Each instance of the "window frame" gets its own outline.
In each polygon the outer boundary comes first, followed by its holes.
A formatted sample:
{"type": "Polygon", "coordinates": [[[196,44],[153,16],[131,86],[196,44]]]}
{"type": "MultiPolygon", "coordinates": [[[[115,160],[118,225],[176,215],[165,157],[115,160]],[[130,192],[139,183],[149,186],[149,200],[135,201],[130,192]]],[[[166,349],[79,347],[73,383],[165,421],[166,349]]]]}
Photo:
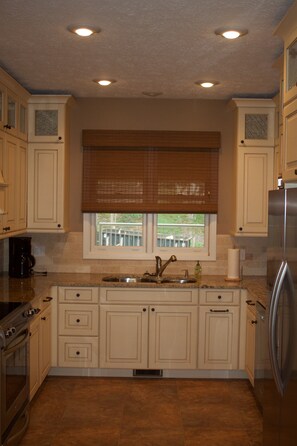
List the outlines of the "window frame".
{"type": "Polygon", "coordinates": [[[129,247],[95,246],[95,229],[96,213],[83,213],[83,259],[97,259],[150,260],[154,259],[156,255],[167,257],[173,253],[177,255],[179,260],[196,260],[211,261],[216,260],[216,250],[217,214],[206,214],[205,234],[206,246],[203,248],[162,248],[155,246],[154,241],[156,238],[156,226],[157,214],[143,214],[143,246],[139,247],[129,247]]]}

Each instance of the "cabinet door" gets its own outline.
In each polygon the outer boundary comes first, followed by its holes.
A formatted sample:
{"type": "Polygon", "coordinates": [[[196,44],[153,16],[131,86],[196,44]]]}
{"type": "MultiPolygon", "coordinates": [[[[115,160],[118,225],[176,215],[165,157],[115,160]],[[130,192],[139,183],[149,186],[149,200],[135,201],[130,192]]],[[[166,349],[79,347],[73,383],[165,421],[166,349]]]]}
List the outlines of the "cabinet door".
{"type": "Polygon", "coordinates": [[[6,211],[6,207],[5,209],[6,203],[5,197],[6,193],[5,190],[7,186],[5,182],[4,174],[5,172],[5,133],[1,131],[0,132],[0,235],[3,231],[3,217],[6,211]]]}
{"type": "Polygon", "coordinates": [[[64,168],[64,144],[29,144],[28,151],[28,229],[51,230],[64,230],[64,180],[63,176],[64,168]]]}
{"type": "Polygon", "coordinates": [[[250,107],[246,108],[243,107],[238,109],[238,146],[274,146],[274,131],[275,113],[275,109],[273,108],[250,107]]]}
{"type": "Polygon", "coordinates": [[[283,150],[283,180],[287,182],[292,181],[297,182],[297,98],[291,103],[284,107],[284,119],[283,150]]]}
{"type": "Polygon", "coordinates": [[[256,317],[248,306],[247,310],[247,314],[246,335],[246,355],[245,368],[250,381],[253,386],[254,384],[254,380],[255,358],[255,350],[256,322],[256,317]]]}
{"type": "Polygon", "coordinates": [[[59,304],[59,335],[90,336],[98,336],[98,305],[64,304],[59,304]]]}
{"type": "Polygon", "coordinates": [[[39,387],[39,374],[40,366],[39,355],[40,333],[40,319],[38,315],[30,325],[30,357],[29,361],[30,371],[30,399],[31,401],[39,387]]]}
{"type": "Polygon", "coordinates": [[[18,98],[16,94],[11,91],[7,89],[6,102],[7,100],[6,111],[6,123],[4,126],[9,134],[11,135],[18,136],[18,106],[19,108],[18,98]]]}
{"type": "Polygon", "coordinates": [[[198,348],[198,369],[221,369],[225,370],[234,369],[238,369],[239,326],[239,307],[220,307],[200,306],[199,313],[199,325],[198,348]]]}
{"type": "Polygon", "coordinates": [[[5,164],[4,175],[5,181],[8,185],[5,190],[5,214],[3,217],[3,232],[9,232],[13,231],[17,229],[17,214],[18,210],[17,191],[19,178],[18,177],[19,174],[17,166],[18,166],[18,140],[14,137],[9,135],[5,135],[5,164]]]}
{"type": "Polygon", "coordinates": [[[27,224],[27,142],[19,140],[18,146],[17,161],[18,173],[16,177],[17,185],[16,195],[17,211],[17,218],[16,229],[19,230],[26,229],[27,224]]]}
{"type": "Polygon", "coordinates": [[[239,148],[238,161],[237,190],[237,213],[235,233],[238,234],[266,235],[268,222],[268,191],[273,189],[273,156],[274,158],[273,148],[267,148],[255,147],[253,148],[239,148]]]}
{"type": "Polygon", "coordinates": [[[0,84],[0,129],[3,130],[6,123],[5,121],[6,111],[6,88],[1,82],[0,84]]]}
{"type": "Polygon", "coordinates": [[[197,307],[167,306],[151,306],[149,316],[149,369],[195,369],[197,365],[197,307]]]}
{"type": "Polygon", "coordinates": [[[61,143],[65,142],[65,104],[37,104],[29,104],[29,142],[38,142],[61,143]]]}
{"type": "Polygon", "coordinates": [[[27,103],[23,101],[20,101],[19,106],[19,123],[18,136],[25,141],[27,141],[28,135],[28,130],[27,103]]]}
{"type": "Polygon", "coordinates": [[[117,368],[140,369],[146,369],[148,365],[147,357],[148,327],[148,306],[139,305],[101,305],[100,310],[100,368],[117,368]]]}
{"type": "Polygon", "coordinates": [[[40,314],[40,344],[39,348],[40,362],[40,385],[47,375],[51,366],[51,306],[49,306],[40,314]]]}

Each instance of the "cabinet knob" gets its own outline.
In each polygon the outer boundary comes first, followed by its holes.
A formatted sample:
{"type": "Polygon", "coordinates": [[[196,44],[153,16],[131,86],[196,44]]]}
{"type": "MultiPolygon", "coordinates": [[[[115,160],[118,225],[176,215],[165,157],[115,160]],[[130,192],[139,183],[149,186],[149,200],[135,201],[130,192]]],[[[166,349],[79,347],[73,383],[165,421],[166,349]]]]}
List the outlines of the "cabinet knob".
{"type": "Polygon", "coordinates": [[[76,319],[76,322],[79,323],[80,323],[80,319],[76,319]]]}
{"type": "Polygon", "coordinates": [[[76,355],[80,355],[80,352],[78,351],[77,350],[76,355]]]}
{"type": "Polygon", "coordinates": [[[242,231],[244,229],[241,227],[239,227],[239,231],[242,231]]]}
{"type": "Polygon", "coordinates": [[[46,320],[46,317],[41,317],[41,320],[46,320]]]}
{"type": "Polygon", "coordinates": [[[61,224],[58,224],[57,227],[60,228],[61,226],[61,224]]]}
{"type": "Polygon", "coordinates": [[[62,140],[62,137],[60,136],[59,135],[58,140],[62,140]]]}
{"type": "Polygon", "coordinates": [[[297,169],[295,169],[295,175],[297,175],[297,169]]]}
{"type": "Polygon", "coordinates": [[[252,319],[251,324],[257,324],[257,320],[253,320],[252,319]]]}
{"type": "Polygon", "coordinates": [[[146,312],[146,308],[143,308],[143,312],[146,312]]]}
{"type": "Polygon", "coordinates": [[[223,297],[220,295],[218,295],[218,299],[221,299],[223,297]]]}
{"type": "Polygon", "coordinates": [[[76,297],[80,297],[80,293],[78,293],[77,292],[76,297]]]}
{"type": "Polygon", "coordinates": [[[246,141],[242,140],[240,142],[241,144],[245,144],[243,143],[246,141]]]}
{"type": "Polygon", "coordinates": [[[11,126],[7,124],[3,126],[3,127],[7,129],[11,129],[11,126]]]}
{"type": "Polygon", "coordinates": [[[155,310],[155,308],[152,308],[151,311],[154,312],[155,310]]]}

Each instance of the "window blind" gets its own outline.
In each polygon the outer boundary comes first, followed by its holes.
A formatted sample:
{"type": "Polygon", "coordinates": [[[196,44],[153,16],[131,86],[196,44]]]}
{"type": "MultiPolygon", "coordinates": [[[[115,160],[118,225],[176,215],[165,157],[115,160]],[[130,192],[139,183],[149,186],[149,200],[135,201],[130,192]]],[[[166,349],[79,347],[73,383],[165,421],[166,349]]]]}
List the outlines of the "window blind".
{"type": "Polygon", "coordinates": [[[205,144],[204,137],[206,132],[190,132],[192,141],[187,140],[187,132],[174,132],[174,139],[171,132],[144,132],[151,137],[147,141],[141,138],[140,132],[136,132],[135,139],[130,130],[126,136],[124,131],[115,135],[110,131],[108,137],[106,132],[100,136],[100,131],[95,131],[97,136],[91,141],[87,132],[83,137],[83,175],[82,212],[101,212],[178,213],[217,213],[218,191],[218,156],[219,134],[213,135],[218,132],[209,132],[212,147],[198,147],[205,144]],[[199,133],[204,133],[199,143],[199,133]],[[154,147],[148,145],[153,141],[154,147]],[[183,146],[175,147],[182,142],[183,146]]]}

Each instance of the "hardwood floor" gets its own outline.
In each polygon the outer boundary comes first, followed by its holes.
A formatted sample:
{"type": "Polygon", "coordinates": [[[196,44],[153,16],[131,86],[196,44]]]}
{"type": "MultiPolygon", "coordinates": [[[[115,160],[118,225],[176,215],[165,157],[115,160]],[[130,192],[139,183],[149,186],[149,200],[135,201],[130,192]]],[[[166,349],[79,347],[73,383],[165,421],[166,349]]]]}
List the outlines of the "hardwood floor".
{"type": "Polygon", "coordinates": [[[261,416],[247,381],[243,380],[216,380],[112,378],[48,377],[41,390],[31,403],[30,426],[20,446],[237,446],[260,446],[262,423],[261,416]]]}

